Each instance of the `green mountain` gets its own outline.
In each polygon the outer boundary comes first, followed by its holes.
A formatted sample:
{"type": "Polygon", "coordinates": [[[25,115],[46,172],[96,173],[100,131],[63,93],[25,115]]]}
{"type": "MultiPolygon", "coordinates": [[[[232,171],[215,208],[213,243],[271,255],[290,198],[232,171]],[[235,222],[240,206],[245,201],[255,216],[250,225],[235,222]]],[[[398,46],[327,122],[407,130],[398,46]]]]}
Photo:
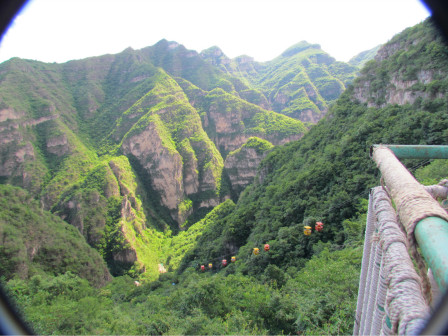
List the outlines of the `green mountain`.
{"type": "Polygon", "coordinates": [[[315,123],[323,117],[327,111],[329,106],[345,89],[346,85],[352,82],[358,70],[356,67],[336,60],[321,49],[319,44],[311,44],[303,41],[285,50],[280,56],[270,61],[261,64],[246,56],[241,56],[231,60],[226,57],[219,48],[213,47],[201,52],[201,56],[210,63],[231,74],[246,79],[255,90],[239,93],[245,96],[247,100],[268,108],[280,113],[306,122],[315,123]]]}
{"type": "Polygon", "coordinates": [[[228,154],[243,147],[254,137],[267,141],[270,147],[301,138],[308,131],[301,121],[267,110],[244,99],[237,93],[251,91],[241,79],[224,72],[206,62],[196,53],[176,43],[163,40],[153,46],[139,50],[127,49],[120,54],[108,55],[60,64],[49,64],[15,58],[0,65],[0,169],[1,181],[25,188],[48,209],[78,228],[89,244],[100,252],[114,275],[129,271],[142,272],[153,278],[157,277],[159,265],[167,258],[160,248],[170,236],[191,225],[224,200],[230,197],[236,200],[244,187],[252,182],[263,153],[257,152],[253,162],[246,164],[245,180],[234,185],[236,162],[224,164],[228,154]]]}
{"type": "Polygon", "coordinates": [[[356,55],[351,58],[348,62],[351,65],[361,68],[365,65],[365,63],[373,59],[382,45],[379,45],[371,49],[363,51],[356,55]]]}
{"type": "MultiPolygon", "coordinates": [[[[115,279],[98,290],[85,281],[89,278],[73,266],[73,274],[60,267],[51,275],[46,265],[34,266],[39,271],[8,279],[6,286],[38,333],[91,334],[347,334],[352,330],[361,258],[368,188],[379,184],[379,173],[367,153],[372,143],[419,144],[443,144],[447,128],[448,49],[428,20],[399,34],[379,49],[374,59],[366,63],[355,80],[356,68],[335,62],[317,46],[301,42],[270,62],[256,63],[244,56],[230,61],[216,47],[198,54],[171,42],[161,41],[155,47],[61,64],[47,64],[16,59],[0,64],[1,169],[3,184],[15,184],[27,189],[44,207],[74,226],[104,259],[115,279]],[[313,99],[329,109],[316,125],[307,130],[300,121],[268,109],[272,96],[300,84],[317,88],[313,99]],[[303,226],[323,221],[325,230],[304,236],[303,226]],[[338,98],[329,92],[343,92],[338,98]]],[[[447,164],[437,161],[415,173],[424,182],[444,176],[447,164]]],[[[21,252],[10,248],[0,250],[2,261],[21,252]]],[[[33,205],[24,219],[47,212],[33,205]]],[[[425,162],[404,161],[412,171],[425,162]]],[[[292,106],[295,95],[286,95],[284,106],[292,106]]],[[[25,256],[20,263],[30,265],[25,256]]]]}

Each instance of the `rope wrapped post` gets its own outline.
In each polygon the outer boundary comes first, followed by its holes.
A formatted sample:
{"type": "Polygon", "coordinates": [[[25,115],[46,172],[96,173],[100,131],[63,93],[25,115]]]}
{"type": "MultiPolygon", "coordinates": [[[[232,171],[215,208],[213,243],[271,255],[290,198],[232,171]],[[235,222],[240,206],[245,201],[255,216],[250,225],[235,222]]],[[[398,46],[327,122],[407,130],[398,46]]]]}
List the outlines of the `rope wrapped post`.
{"type": "Polygon", "coordinates": [[[421,248],[422,254],[429,266],[432,270],[436,281],[443,292],[446,288],[448,283],[448,215],[431,196],[420,183],[418,183],[415,179],[401,163],[390,149],[385,146],[378,145],[372,148],[372,154],[373,158],[381,172],[386,185],[392,198],[396,205],[398,215],[406,231],[411,244],[416,240],[421,248]]]}

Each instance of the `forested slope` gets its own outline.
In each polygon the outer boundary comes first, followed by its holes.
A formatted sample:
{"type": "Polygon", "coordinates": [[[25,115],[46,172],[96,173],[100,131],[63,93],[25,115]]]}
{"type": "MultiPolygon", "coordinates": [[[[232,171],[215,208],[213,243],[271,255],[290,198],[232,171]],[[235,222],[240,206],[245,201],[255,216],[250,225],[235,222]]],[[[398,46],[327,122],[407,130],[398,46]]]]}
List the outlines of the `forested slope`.
{"type": "MultiPolygon", "coordinates": [[[[380,49],[378,58],[367,64],[353,85],[348,88],[332,107],[329,114],[311,130],[302,140],[274,149],[261,163],[255,183],[244,191],[232,214],[227,217],[226,224],[215,244],[221,245],[220,253],[231,253],[226,247],[236,245],[239,249],[239,258],[246,261],[239,264],[242,273],[259,274],[270,262],[282,267],[301,266],[312,254],[312,246],[319,241],[329,241],[342,246],[347,238],[344,228],[344,221],[354,216],[363,199],[367,198],[369,188],[379,183],[378,172],[368,154],[370,145],[378,143],[401,144],[443,144],[446,138],[448,122],[446,93],[447,49],[436,34],[428,21],[407,30],[380,49]],[[420,71],[414,71],[413,86],[402,90],[405,97],[409,94],[420,98],[414,100],[412,105],[407,101],[387,101],[382,108],[370,107],[359,99],[358,90],[374,84],[385,68],[394,70],[388,76],[393,86],[392,79],[408,75],[396,62],[395,54],[404,52],[395,46],[402,44],[408,52],[418,58],[415,62],[433,70],[435,78],[424,82],[418,78],[420,71]],[[326,222],[325,231],[307,238],[301,233],[303,226],[316,221],[326,222]],[[255,261],[249,256],[252,248],[266,242],[270,244],[274,252],[265,255],[255,261]],[[416,53],[426,45],[437,46],[438,53],[416,53]],[[391,54],[386,58],[380,58],[385,54],[391,54]],[[412,43],[417,38],[420,43],[412,43]]],[[[185,259],[186,265],[200,261],[201,251],[209,255],[209,250],[202,250],[202,244],[198,244],[198,251],[185,259]]],[[[380,94],[387,83],[383,83],[376,92],[372,89],[368,93],[372,96],[380,94]]],[[[408,162],[415,166],[419,162],[408,162]]]]}

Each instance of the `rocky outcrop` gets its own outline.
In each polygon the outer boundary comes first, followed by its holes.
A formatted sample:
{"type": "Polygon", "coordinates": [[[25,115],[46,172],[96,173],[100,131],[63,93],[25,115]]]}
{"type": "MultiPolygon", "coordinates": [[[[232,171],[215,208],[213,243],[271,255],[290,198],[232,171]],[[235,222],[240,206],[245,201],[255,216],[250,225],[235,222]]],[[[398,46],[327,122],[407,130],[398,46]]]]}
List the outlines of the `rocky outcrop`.
{"type": "Polygon", "coordinates": [[[16,120],[22,118],[25,114],[26,113],[15,111],[14,109],[10,108],[7,108],[0,110],[0,122],[4,122],[8,120],[16,120]]]}
{"type": "Polygon", "coordinates": [[[355,81],[352,95],[353,99],[372,107],[380,108],[390,104],[396,104],[401,105],[418,103],[423,109],[427,104],[431,105],[433,100],[443,98],[446,93],[445,85],[441,84],[447,79],[444,71],[445,65],[439,65],[443,61],[446,50],[444,43],[429,19],[420,24],[419,28],[413,27],[407,29],[380,48],[373,60],[366,64],[362,70],[359,78],[355,81]]]}
{"type": "Polygon", "coordinates": [[[270,110],[272,109],[270,104],[267,99],[260,91],[253,89],[247,89],[249,90],[244,90],[239,92],[239,96],[243,99],[251,103],[259,106],[263,108],[263,109],[270,110]]]}
{"type": "Polygon", "coordinates": [[[215,66],[221,67],[219,66],[222,66],[224,70],[228,64],[230,64],[231,60],[225,55],[221,49],[215,46],[208,49],[204,50],[199,54],[202,59],[215,66]]]}
{"type": "Polygon", "coordinates": [[[300,139],[307,130],[300,121],[266,110],[242,100],[219,89],[214,89],[206,98],[206,114],[202,115],[203,126],[224,157],[230,152],[240,148],[250,137],[254,136],[268,140],[275,145],[279,145],[294,140],[300,139]]]}
{"type": "Polygon", "coordinates": [[[7,181],[14,180],[14,183],[33,192],[40,192],[44,176],[48,170],[38,161],[38,154],[33,143],[33,126],[50,120],[46,118],[26,119],[24,112],[17,111],[11,108],[7,108],[0,110],[0,177],[7,181]]]}
{"type": "Polygon", "coordinates": [[[61,134],[61,135],[53,137],[47,140],[46,147],[48,152],[54,154],[58,156],[62,156],[70,153],[70,147],[68,142],[67,137],[65,134],[61,134]]]}
{"type": "Polygon", "coordinates": [[[413,104],[418,98],[427,99],[441,98],[444,96],[444,92],[433,92],[425,89],[425,85],[430,84],[437,73],[436,70],[421,70],[416,73],[414,80],[405,80],[398,74],[393,74],[389,80],[379,89],[372,89],[372,81],[369,77],[360,79],[354,89],[352,97],[362,103],[366,103],[370,107],[383,107],[389,104],[396,104],[400,105],[409,104],[413,104]]]}
{"type": "Polygon", "coordinates": [[[121,274],[132,267],[135,263],[142,259],[142,252],[135,246],[136,235],[142,235],[146,228],[146,219],[141,209],[141,201],[137,199],[135,189],[137,184],[134,178],[128,161],[123,157],[113,159],[98,166],[91,176],[87,176],[85,181],[67,191],[63,199],[55,208],[56,213],[66,221],[77,228],[91,246],[99,250],[105,256],[112,257],[108,262],[109,266],[115,275],[121,274]],[[89,186],[89,181],[94,175],[97,182],[89,186]],[[115,200],[112,206],[111,200],[115,200]]]}
{"type": "Polygon", "coordinates": [[[40,204],[28,192],[19,188],[0,184],[0,196],[1,200],[13,199],[15,202],[2,202],[2,219],[0,227],[0,239],[2,246],[1,252],[2,262],[2,275],[5,279],[18,278],[27,279],[38,273],[48,272],[54,275],[63,274],[69,271],[89,281],[93,285],[99,287],[104,285],[112,279],[104,261],[99,254],[87,244],[78,231],[53,214],[41,208],[40,204]]]}
{"type": "Polygon", "coordinates": [[[247,110],[235,108],[227,108],[222,106],[219,101],[214,101],[211,105],[208,111],[206,120],[204,118],[204,127],[211,126],[215,135],[212,139],[218,148],[225,153],[237,149],[244,143],[245,143],[249,136],[244,134],[244,124],[242,123],[243,119],[248,119],[250,116],[247,110]]]}
{"type": "Polygon", "coordinates": [[[115,263],[119,263],[122,268],[130,268],[137,260],[137,255],[135,250],[130,248],[126,249],[124,249],[118,252],[114,253],[113,254],[112,258],[115,263]]]}
{"type": "Polygon", "coordinates": [[[184,139],[181,143],[179,147],[179,152],[183,159],[183,182],[184,190],[186,195],[198,194],[200,185],[199,182],[199,173],[198,160],[192,147],[188,139],[184,139]]]}
{"type": "Polygon", "coordinates": [[[0,110],[0,176],[8,177],[14,175],[17,171],[21,171],[20,167],[24,163],[26,159],[34,160],[35,156],[34,150],[31,142],[25,140],[24,133],[20,126],[21,121],[24,116],[24,112],[18,112],[11,108],[0,110]]]}
{"type": "Polygon", "coordinates": [[[274,147],[272,144],[265,140],[260,139],[256,137],[251,137],[242,147],[237,150],[230,153],[227,157],[224,164],[225,170],[230,182],[233,196],[238,196],[248,185],[252,183],[257,173],[258,167],[261,161],[266,155],[270,149],[274,147]]]}
{"type": "MultiPolygon", "coordinates": [[[[182,223],[182,218],[178,218],[177,208],[183,199],[184,192],[183,183],[183,165],[181,156],[170,141],[164,135],[163,125],[159,122],[154,122],[150,122],[144,130],[129,136],[123,141],[122,148],[124,154],[134,156],[138,160],[149,175],[151,180],[151,184],[154,189],[160,196],[162,205],[169,209],[174,220],[182,223]]],[[[152,118],[157,119],[157,115],[152,118]]]]}

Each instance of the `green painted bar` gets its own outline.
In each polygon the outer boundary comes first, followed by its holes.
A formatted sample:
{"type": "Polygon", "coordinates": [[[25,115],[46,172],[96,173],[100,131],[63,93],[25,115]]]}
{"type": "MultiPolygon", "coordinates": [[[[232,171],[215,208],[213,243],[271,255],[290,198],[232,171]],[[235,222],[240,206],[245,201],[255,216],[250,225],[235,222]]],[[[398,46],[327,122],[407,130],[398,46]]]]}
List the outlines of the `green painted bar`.
{"type": "Polygon", "coordinates": [[[438,217],[427,217],[419,222],[416,226],[414,233],[422,253],[433,273],[434,278],[439,286],[442,293],[444,292],[448,284],[448,222],[438,217]]]}
{"type": "Polygon", "coordinates": [[[371,149],[371,154],[374,147],[383,146],[388,148],[392,150],[396,157],[400,159],[448,159],[448,146],[442,145],[373,145],[371,149]]]}

